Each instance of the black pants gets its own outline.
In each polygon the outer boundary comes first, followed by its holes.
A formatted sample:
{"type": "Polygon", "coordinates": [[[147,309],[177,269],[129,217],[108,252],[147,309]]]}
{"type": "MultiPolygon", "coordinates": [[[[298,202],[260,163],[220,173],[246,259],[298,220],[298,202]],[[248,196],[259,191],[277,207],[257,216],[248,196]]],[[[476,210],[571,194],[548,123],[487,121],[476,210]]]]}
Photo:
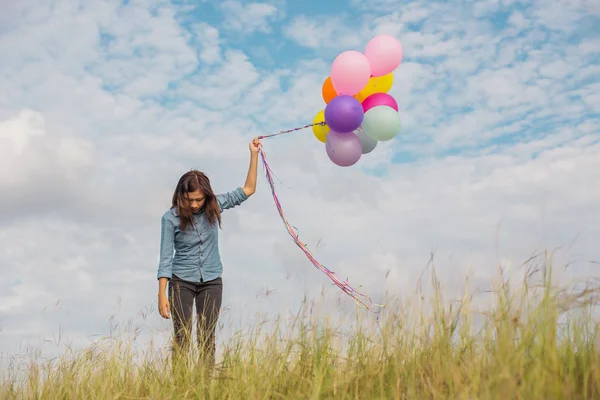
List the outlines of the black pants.
{"type": "Polygon", "coordinates": [[[212,281],[196,283],[185,281],[173,275],[169,285],[169,295],[171,306],[174,330],[173,356],[185,355],[190,348],[194,302],[197,316],[197,340],[200,357],[207,367],[213,367],[215,360],[215,332],[221,306],[223,285],[220,277],[212,281]]]}

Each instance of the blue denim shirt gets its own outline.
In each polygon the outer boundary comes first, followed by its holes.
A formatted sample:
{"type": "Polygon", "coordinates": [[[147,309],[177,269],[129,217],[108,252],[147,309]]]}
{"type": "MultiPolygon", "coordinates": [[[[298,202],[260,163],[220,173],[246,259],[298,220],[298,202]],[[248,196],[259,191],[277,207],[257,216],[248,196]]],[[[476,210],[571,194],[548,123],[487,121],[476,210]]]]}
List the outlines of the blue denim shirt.
{"type": "MultiPolygon", "coordinates": [[[[177,207],[173,207],[162,215],[161,226],[160,257],[157,279],[164,277],[171,279],[173,274],[184,280],[193,282],[210,281],[216,279],[221,276],[223,269],[219,253],[218,232],[219,228],[218,223],[211,226],[203,210],[194,215],[195,221],[194,226],[189,225],[184,232],[180,230],[180,219],[177,212],[177,207]]],[[[249,198],[240,186],[232,192],[216,195],[221,211],[237,206],[249,198]]]]}

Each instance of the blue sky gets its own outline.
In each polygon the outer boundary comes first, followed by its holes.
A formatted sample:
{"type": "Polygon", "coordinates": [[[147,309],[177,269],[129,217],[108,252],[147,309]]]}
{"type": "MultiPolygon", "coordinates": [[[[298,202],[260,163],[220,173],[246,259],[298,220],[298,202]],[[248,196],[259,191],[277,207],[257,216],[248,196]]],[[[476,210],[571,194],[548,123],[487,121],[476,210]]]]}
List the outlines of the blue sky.
{"type": "MultiPolygon", "coordinates": [[[[337,168],[326,156],[324,145],[307,130],[266,140],[264,144],[286,215],[321,262],[380,302],[387,296],[409,300],[432,248],[436,250],[439,276],[450,296],[460,294],[466,276],[473,287],[489,288],[501,263],[509,274],[519,276],[519,264],[534,252],[560,247],[556,263],[573,262],[561,281],[593,275],[600,221],[600,21],[600,7],[592,0],[562,2],[500,0],[439,2],[378,0],[368,2],[198,2],[30,0],[4,3],[0,23],[0,163],[0,215],[0,265],[7,278],[0,286],[0,353],[20,354],[26,346],[41,346],[47,355],[61,348],[43,341],[59,330],[77,347],[88,344],[92,335],[106,333],[109,317],[141,324],[143,340],[167,340],[171,326],[154,311],[160,220],[179,176],[192,167],[207,171],[218,193],[243,185],[248,162],[248,142],[255,136],[308,124],[324,106],[320,90],[335,56],[346,50],[362,50],[371,38],[382,33],[394,35],[403,44],[404,54],[391,93],[399,103],[403,131],[393,141],[381,143],[353,168],[337,168]]],[[[352,314],[354,305],[305,259],[284,230],[261,169],[257,193],[248,202],[225,215],[220,247],[224,264],[225,293],[222,337],[262,316],[295,313],[306,294],[331,318],[352,314]]]]}

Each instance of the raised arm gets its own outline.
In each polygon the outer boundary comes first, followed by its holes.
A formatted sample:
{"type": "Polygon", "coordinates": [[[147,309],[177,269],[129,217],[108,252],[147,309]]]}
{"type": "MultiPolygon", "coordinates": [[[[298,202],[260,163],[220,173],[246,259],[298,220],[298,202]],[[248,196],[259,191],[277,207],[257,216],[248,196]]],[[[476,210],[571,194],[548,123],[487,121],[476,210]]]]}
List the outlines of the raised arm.
{"type": "Polygon", "coordinates": [[[245,183],[242,189],[248,197],[254,194],[256,190],[257,176],[258,152],[262,145],[258,139],[259,138],[254,138],[249,145],[251,155],[250,158],[250,164],[245,183]]]}
{"type": "Polygon", "coordinates": [[[257,175],[258,153],[261,146],[260,141],[256,138],[249,144],[251,155],[250,160],[250,164],[244,186],[223,194],[219,194],[216,196],[220,207],[222,211],[238,206],[256,192],[257,175]]]}

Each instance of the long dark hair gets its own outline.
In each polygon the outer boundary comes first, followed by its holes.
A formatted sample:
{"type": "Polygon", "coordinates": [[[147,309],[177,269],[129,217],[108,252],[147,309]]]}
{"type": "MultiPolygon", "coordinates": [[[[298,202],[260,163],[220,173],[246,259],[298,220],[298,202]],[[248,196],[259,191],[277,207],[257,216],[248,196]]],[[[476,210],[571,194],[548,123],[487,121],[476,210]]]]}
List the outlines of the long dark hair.
{"type": "Polygon", "coordinates": [[[221,215],[219,205],[216,197],[212,189],[209,178],[202,172],[195,170],[191,170],[183,175],[179,180],[173,195],[172,202],[172,207],[176,207],[181,221],[180,228],[182,231],[186,229],[188,225],[193,223],[193,213],[187,199],[187,193],[199,190],[205,197],[203,208],[210,224],[213,225],[218,221],[219,227],[221,227],[221,215]]]}

